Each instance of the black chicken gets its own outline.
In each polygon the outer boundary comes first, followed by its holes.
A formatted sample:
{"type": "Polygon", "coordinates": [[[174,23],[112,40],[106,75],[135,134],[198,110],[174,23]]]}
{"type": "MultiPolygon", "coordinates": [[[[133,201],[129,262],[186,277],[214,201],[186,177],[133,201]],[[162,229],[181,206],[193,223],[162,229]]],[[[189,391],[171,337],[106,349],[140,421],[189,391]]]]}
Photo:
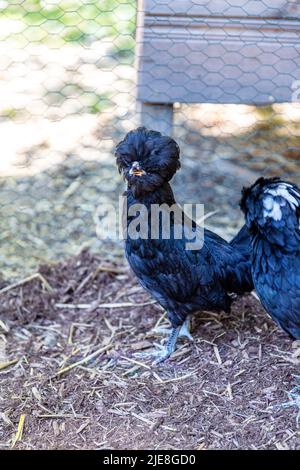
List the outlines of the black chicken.
{"type": "MultiPolygon", "coordinates": [[[[187,330],[189,314],[198,310],[229,311],[233,299],[231,293],[243,294],[253,289],[249,256],[249,234],[245,226],[229,244],[218,235],[205,229],[202,249],[186,249],[186,243],[201,232],[196,223],[191,221],[192,226],[188,234],[184,231],[183,222],[185,215],[178,206],[175,214],[170,215],[171,224],[170,237],[164,238],[161,219],[159,223],[159,233],[156,239],[149,236],[143,238],[127,235],[125,243],[126,256],[131,267],[142,285],[164,308],[172,325],[172,330],[164,353],[157,362],[161,362],[170,356],[175,349],[177,339],[179,334],[190,336],[187,330]],[[179,226],[183,238],[176,238],[175,233],[179,226]]],[[[161,204],[163,216],[176,203],[169,181],[180,167],[179,157],[180,149],[173,139],[142,127],[132,131],[117,145],[115,154],[118,168],[127,181],[127,212],[127,228],[140,214],[141,210],[135,214],[128,215],[131,209],[137,204],[143,204],[147,209],[146,220],[150,227],[151,214],[156,206],[161,204]]]]}
{"type": "Polygon", "coordinates": [[[251,235],[252,245],[251,249],[252,271],[254,286],[263,306],[280,327],[293,338],[300,339],[300,230],[299,226],[300,212],[300,189],[295,185],[278,178],[259,178],[250,188],[244,189],[241,204],[251,235]]]}

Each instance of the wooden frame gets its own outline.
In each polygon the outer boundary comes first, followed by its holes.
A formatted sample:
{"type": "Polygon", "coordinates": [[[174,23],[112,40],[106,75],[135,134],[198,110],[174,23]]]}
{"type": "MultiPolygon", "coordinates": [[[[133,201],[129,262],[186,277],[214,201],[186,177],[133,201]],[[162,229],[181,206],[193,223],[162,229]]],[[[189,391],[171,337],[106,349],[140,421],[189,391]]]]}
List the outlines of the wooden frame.
{"type": "Polygon", "coordinates": [[[300,76],[300,5],[296,1],[274,0],[183,0],[142,0],[138,1],[136,61],[137,75],[137,102],[142,124],[170,134],[172,130],[172,110],[174,102],[195,103],[239,103],[259,105],[292,101],[293,84],[300,76]]]}

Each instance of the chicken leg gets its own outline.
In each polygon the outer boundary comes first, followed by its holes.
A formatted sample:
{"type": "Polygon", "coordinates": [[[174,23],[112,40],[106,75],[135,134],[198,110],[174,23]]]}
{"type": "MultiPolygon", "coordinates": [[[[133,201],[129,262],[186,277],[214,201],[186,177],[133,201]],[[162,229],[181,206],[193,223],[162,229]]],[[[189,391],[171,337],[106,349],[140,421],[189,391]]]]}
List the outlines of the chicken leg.
{"type": "Polygon", "coordinates": [[[167,343],[162,353],[160,352],[157,359],[154,362],[154,364],[158,364],[163,362],[170,357],[173,352],[175,351],[177,340],[181,330],[182,326],[178,326],[180,327],[172,328],[172,329],[171,333],[167,341],[167,343]]]}
{"type": "Polygon", "coordinates": [[[181,327],[179,335],[181,337],[185,337],[189,339],[190,341],[194,341],[193,337],[190,331],[191,329],[191,320],[190,316],[188,316],[181,327]]]}
{"type": "Polygon", "coordinates": [[[172,328],[169,338],[168,337],[167,343],[163,351],[164,352],[160,352],[158,357],[154,362],[154,364],[158,364],[163,362],[171,356],[171,355],[175,350],[178,337],[183,336],[187,337],[190,341],[193,341],[193,338],[190,332],[190,317],[187,317],[182,325],[178,327],[172,328]]]}

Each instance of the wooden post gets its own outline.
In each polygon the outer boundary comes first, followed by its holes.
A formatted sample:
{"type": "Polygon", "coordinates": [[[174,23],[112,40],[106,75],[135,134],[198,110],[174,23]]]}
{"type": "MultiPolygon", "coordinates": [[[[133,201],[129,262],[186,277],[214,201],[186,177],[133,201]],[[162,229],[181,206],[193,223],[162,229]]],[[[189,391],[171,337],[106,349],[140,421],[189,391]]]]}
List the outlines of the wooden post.
{"type": "Polygon", "coordinates": [[[172,135],[173,121],[173,103],[165,104],[148,103],[137,101],[137,112],[139,116],[139,125],[144,126],[150,129],[158,131],[165,135],[172,135]]]}

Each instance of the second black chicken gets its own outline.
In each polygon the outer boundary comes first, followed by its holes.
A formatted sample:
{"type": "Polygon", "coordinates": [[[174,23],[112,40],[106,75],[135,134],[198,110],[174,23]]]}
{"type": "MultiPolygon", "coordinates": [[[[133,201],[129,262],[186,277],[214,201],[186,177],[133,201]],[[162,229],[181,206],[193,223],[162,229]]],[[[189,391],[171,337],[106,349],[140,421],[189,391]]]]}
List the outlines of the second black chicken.
{"type": "Polygon", "coordinates": [[[154,209],[159,205],[162,211],[162,217],[167,212],[170,218],[170,231],[168,237],[164,236],[161,218],[159,223],[158,236],[151,238],[151,234],[140,236],[128,233],[125,242],[125,249],[127,260],[141,284],[160,304],[166,311],[172,326],[172,331],[164,351],[157,362],[161,362],[170,356],[175,349],[177,338],[187,325],[189,315],[194,312],[204,310],[229,312],[232,300],[231,293],[242,294],[253,289],[249,256],[249,234],[245,226],[230,243],[211,231],[207,230],[201,231],[195,222],[191,222],[191,229],[187,234],[184,225],[184,214],[176,204],[169,181],[180,167],[180,151],[176,142],[171,138],[145,128],[139,128],[128,133],[124,139],[117,145],[115,154],[119,171],[123,174],[127,182],[126,224],[128,230],[137,220],[141,211],[135,212],[135,208],[142,204],[146,209],[146,220],[149,226],[154,209]],[[203,239],[201,248],[187,250],[187,243],[199,233],[203,239]],[[180,237],[175,234],[179,227],[180,237]],[[175,207],[175,213],[169,210],[175,207]]]}
{"type": "Polygon", "coordinates": [[[282,329],[295,339],[300,339],[300,207],[300,189],[294,184],[278,178],[260,178],[250,188],[244,189],[241,204],[251,235],[251,251],[253,282],[257,293],[265,309],[282,329]]]}

